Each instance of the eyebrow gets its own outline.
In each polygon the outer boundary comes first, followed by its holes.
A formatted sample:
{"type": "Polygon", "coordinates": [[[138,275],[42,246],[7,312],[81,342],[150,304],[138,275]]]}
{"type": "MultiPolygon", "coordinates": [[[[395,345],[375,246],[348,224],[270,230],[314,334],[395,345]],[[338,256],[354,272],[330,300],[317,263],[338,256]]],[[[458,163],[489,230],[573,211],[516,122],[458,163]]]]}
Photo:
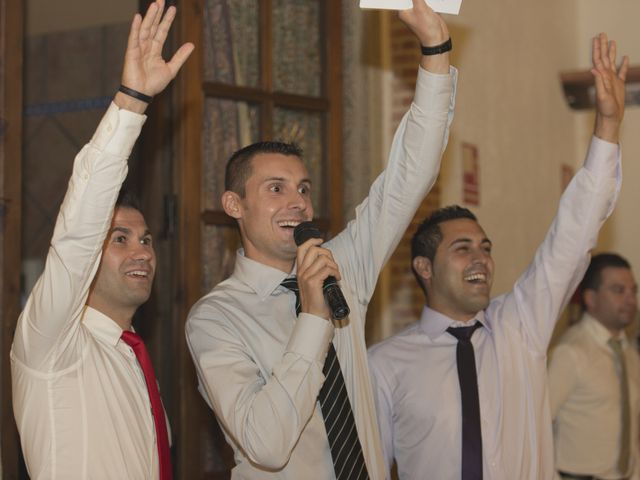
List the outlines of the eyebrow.
{"type": "MultiPolygon", "coordinates": [[[[120,232],[128,235],[132,233],[130,229],[126,227],[114,226],[109,233],[110,237],[113,233],[117,232],[120,232]]],[[[151,236],[152,236],[151,232],[147,227],[144,232],[142,236],[142,237],[151,236]]]]}
{"type": "MultiPolygon", "coordinates": [[[[471,243],[473,239],[467,238],[460,238],[453,240],[449,245],[450,247],[460,243],[471,243]]],[[[480,243],[483,244],[488,244],[492,247],[492,243],[491,240],[486,237],[482,239],[480,243]]]]}
{"type": "MultiPolygon", "coordinates": [[[[268,177],[263,180],[262,183],[267,183],[273,181],[286,182],[287,180],[286,178],[282,177],[268,177]]],[[[310,185],[312,185],[312,183],[311,179],[307,178],[303,178],[299,183],[300,184],[306,183],[310,185]]]]}

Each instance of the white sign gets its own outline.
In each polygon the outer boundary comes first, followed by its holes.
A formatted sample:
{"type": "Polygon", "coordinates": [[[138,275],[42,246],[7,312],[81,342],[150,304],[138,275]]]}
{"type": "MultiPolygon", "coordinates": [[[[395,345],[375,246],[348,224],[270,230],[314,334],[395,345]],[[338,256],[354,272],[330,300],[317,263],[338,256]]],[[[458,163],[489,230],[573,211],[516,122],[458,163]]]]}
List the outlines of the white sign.
{"type": "MultiPolygon", "coordinates": [[[[403,10],[412,8],[412,0],[360,0],[360,8],[380,9],[403,10]]],[[[458,15],[461,6],[462,0],[425,0],[428,5],[436,12],[458,15]]]]}

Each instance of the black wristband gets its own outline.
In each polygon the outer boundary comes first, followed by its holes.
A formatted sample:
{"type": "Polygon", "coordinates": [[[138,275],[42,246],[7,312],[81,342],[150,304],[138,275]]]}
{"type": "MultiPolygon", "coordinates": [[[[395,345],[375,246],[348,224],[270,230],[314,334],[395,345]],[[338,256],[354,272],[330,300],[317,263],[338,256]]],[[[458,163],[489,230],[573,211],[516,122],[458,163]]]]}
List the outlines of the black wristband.
{"type": "Polygon", "coordinates": [[[452,42],[450,37],[448,40],[441,44],[431,47],[421,45],[421,51],[423,55],[436,55],[444,53],[452,50],[452,42]]]}
{"type": "Polygon", "coordinates": [[[136,99],[144,102],[150,104],[153,98],[153,97],[142,93],[127,87],[121,84],[118,90],[119,91],[127,95],[136,99]]]}

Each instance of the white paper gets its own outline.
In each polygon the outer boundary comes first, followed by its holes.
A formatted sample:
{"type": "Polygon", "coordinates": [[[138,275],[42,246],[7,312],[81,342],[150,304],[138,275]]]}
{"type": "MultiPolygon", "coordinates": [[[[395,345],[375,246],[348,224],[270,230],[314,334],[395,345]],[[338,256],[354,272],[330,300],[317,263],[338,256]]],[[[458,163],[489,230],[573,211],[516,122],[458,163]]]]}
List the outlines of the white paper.
{"type": "MultiPolygon", "coordinates": [[[[380,9],[401,10],[412,8],[412,0],[360,0],[360,8],[380,9]]],[[[461,6],[462,0],[425,0],[428,5],[436,12],[458,15],[461,6]]]]}

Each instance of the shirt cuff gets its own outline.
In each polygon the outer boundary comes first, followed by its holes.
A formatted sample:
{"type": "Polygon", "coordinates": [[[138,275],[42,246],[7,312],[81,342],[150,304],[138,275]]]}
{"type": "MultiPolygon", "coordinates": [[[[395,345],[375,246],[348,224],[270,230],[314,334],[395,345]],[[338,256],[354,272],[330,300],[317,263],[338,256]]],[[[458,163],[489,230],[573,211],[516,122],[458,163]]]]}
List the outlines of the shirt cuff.
{"type": "Polygon", "coordinates": [[[429,72],[420,66],[418,69],[418,75],[413,103],[417,105],[420,109],[427,109],[438,111],[446,111],[450,108],[451,97],[457,82],[457,69],[451,65],[448,74],[436,74],[429,72]]]}
{"type": "Polygon", "coordinates": [[[298,317],[296,324],[286,348],[286,352],[294,353],[321,363],[325,360],[328,349],[329,342],[331,341],[334,331],[334,327],[331,322],[317,316],[305,313],[301,313],[298,317]]]}
{"type": "Polygon", "coordinates": [[[621,176],[620,168],[621,150],[619,144],[606,141],[599,138],[593,135],[587,156],[584,163],[584,168],[599,177],[607,176],[611,178],[615,178],[619,180],[621,176]]]}
{"type": "Polygon", "coordinates": [[[108,154],[128,158],[138,137],[147,117],[124,109],[120,109],[116,104],[112,102],[103,117],[91,141],[92,145],[99,150],[108,154]]]}

